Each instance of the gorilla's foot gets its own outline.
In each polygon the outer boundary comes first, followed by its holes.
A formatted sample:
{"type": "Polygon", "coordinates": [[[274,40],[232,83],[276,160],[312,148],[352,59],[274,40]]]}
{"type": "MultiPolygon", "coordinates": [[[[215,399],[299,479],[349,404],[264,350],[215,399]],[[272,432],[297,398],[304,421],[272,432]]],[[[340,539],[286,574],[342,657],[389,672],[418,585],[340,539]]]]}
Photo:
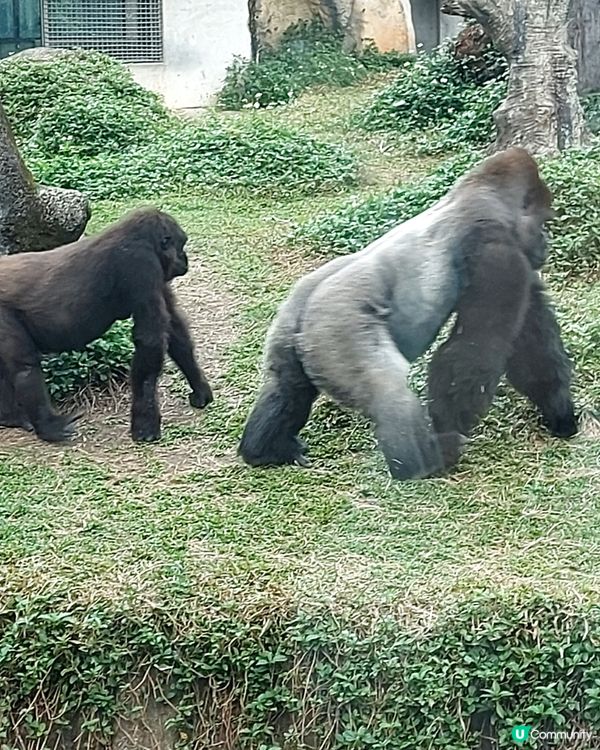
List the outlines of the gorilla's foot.
{"type": "Polygon", "coordinates": [[[210,386],[207,381],[202,387],[194,391],[189,394],[189,402],[191,406],[197,409],[203,409],[214,401],[214,397],[210,386]]]}
{"type": "Polygon", "coordinates": [[[160,440],[161,436],[161,421],[160,417],[153,417],[151,418],[138,418],[132,423],[131,430],[131,437],[136,442],[154,442],[160,440]]]}
{"type": "Polygon", "coordinates": [[[69,415],[51,414],[34,426],[37,437],[47,442],[62,442],[71,439],[75,433],[75,422],[79,420],[83,415],[82,410],[69,415]]]}
{"type": "Polygon", "coordinates": [[[306,443],[298,437],[292,437],[281,441],[275,446],[265,447],[260,451],[250,451],[244,440],[240,445],[239,453],[244,461],[249,465],[255,467],[264,466],[297,465],[307,469],[311,466],[310,462],[304,454],[306,450],[306,443]]]}

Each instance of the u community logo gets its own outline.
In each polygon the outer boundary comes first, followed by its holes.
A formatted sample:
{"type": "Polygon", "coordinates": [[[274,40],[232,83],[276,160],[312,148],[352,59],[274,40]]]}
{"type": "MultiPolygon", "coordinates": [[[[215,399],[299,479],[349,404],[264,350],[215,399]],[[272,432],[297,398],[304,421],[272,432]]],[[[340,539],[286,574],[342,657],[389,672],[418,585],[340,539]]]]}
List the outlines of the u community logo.
{"type": "Polygon", "coordinates": [[[530,734],[531,730],[531,725],[515,725],[512,730],[512,740],[518,744],[523,744],[528,738],[530,734]]]}
{"type": "Polygon", "coordinates": [[[590,744],[594,736],[591,731],[581,730],[545,731],[534,728],[530,725],[515,725],[512,729],[512,739],[516,744],[521,745],[529,739],[533,741],[541,740],[545,741],[549,740],[553,742],[568,741],[573,742],[577,741],[579,747],[582,743],[585,745],[590,744]]]}

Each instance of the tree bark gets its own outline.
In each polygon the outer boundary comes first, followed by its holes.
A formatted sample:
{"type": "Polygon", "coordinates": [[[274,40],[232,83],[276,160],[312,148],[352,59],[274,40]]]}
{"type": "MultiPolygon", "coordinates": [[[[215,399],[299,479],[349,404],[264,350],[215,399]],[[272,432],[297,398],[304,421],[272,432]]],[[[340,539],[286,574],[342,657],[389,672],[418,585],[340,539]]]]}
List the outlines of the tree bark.
{"type": "Polygon", "coordinates": [[[0,255],[25,251],[36,251],[49,249],[77,240],[83,233],[91,214],[88,199],[78,191],[36,185],[32,176],[21,157],[5,113],[0,103],[0,255]]]}
{"type": "Polygon", "coordinates": [[[496,149],[502,149],[512,145],[519,145],[538,155],[554,154],[567,148],[584,145],[588,136],[577,89],[577,56],[567,39],[569,0],[445,0],[442,4],[442,12],[476,19],[489,35],[498,51],[505,55],[510,65],[508,96],[494,114],[497,130],[496,149]]]}

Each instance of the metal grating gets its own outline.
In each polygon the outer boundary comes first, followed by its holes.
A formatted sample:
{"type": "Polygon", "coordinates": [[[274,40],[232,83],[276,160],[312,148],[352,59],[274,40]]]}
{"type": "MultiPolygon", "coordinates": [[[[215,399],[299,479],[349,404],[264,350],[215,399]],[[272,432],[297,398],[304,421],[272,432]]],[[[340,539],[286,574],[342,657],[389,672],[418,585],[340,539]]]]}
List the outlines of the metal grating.
{"type": "Polygon", "coordinates": [[[163,62],[162,0],[43,0],[43,19],[44,43],[49,47],[94,49],[127,63],[148,63],[163,62]]]}

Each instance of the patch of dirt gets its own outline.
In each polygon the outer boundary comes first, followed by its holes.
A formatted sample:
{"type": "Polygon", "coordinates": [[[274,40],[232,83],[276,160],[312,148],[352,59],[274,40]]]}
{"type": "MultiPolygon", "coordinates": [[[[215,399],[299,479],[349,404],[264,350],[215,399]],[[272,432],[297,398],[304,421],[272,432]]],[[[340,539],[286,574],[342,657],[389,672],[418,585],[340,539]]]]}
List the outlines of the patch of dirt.
{"type": "MultiPolygon", "coordinates": [[[[130,390],[127,384],[111,388],[110,392],[98,395],[86,394],[75,404],[85,412],[78,425],[76,437],[70,443],[55,445],[41,442],[33,435],[20,430],[0,429],[0,453],[19,453],[19,457],[57,467],[70,458],[83,457],[108,469],[117,478],[162,467],[165,481],[175,474],[195,470],[200,467],[215,468],[235,460],[235,446],[225,456],[216,454],[210,437],[202,435],[202,422],[209,414],[211,406],[204,412],[193,409],[187,399],[189,388],[172,363],[167,361],[160,385],[163,433],[190,435],[192,439],[173,443],[168,440],[154,444],[141,446],[133,443],[129,435],[130,390]]],[[[226,401],[232,409],[236,408],[240,396],[223,379],[226,351],[236,338],[234,321],[239,304],[233,293],[200,257],[191,255],[189,273],[177,282],[175,287],[181,307],[187,316],[199,360],[213,389],[215,400],[226,401]]]]}

